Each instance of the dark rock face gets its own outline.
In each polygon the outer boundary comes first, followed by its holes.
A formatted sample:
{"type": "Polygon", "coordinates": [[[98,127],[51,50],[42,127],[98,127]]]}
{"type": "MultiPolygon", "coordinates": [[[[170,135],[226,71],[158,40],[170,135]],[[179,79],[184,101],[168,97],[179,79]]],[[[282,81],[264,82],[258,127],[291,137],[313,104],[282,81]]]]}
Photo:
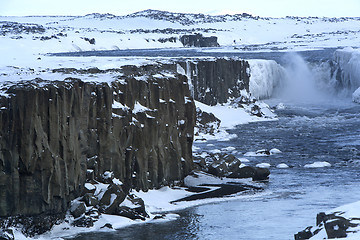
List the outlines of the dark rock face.
{"type": "Polygon", "coordinates": [[[218,130],[220,126],[221,120],[217,118],[214,114],[205,112],[200,109],[201,108],[196,108],[196,127],[198,128],[197,131],[198,131],[195,135],[200,133],[213,135],[218,132],[218,130]]]}
{"type": "Polygon", "coordinates": [[[343,212],[338,212],[327,214],[323,212],[317,213],[316,222],[317,228],[311,232],[312,226],[308,227],[304,230],[295,234],[295,240],[299,240],[308,239],[313,236],[317,234],[325,228],[326,234],[329,239],[346,238],[348,232],[352,232],[351,228],[354,228],[359,226],[358,222],[359,218],[346,218],[342,216],[343,212]]]}
{"type": "Polygon", "coordinates": [[[302,240],[309,239],[313,236],[313,232],[312,234],[311,229],[313,227],[309,227],[304,230],[300,232],[299,232],[294,236],[295,240],[302,240]]]}
{"type": "MultiPolygon", "coordinates": [[[[214,105],[228,102],[231,99],[237,99],[239,100],[243,98],[242,94],[242,90],[248,93],[249,91],[249,63],[243,60],[227,59],[220,59],[222,58],[211,61],[183,62],[179,63],[185,71],[191,82],[191,90],[195,100],[199,101],[208,105],[214,105]]],[[[249,99],[243,99],[242,103],[248,103],[249,99]]]]}
{"type": "Polygon", "coordinates": [[[217,41],[217,36],[205,37],[201,34],[196,34],[194,35],[184,35],[180,37],[180,40],[184,47],[218,47],[220,46],[217,41]]]}
{"type": "Polygon", "coordinates": [[[45,29],[42,25],[30,23],[21,23],[15,22],[1,21],[0,24],[0,35],[2,35],[4,36],[8,34],[19,34],[26,33],[24,34],[37,33],[45,33],[46,30],[45,29]]]}
{"type": "Polygon", "coordinates": [[[51,214],[42,214],[35,216],[16,216],[4,218],[0,217],[0,235],[1,231],[5,231],[11,227],[18,226],[22,226],[21,230],[24,235],[28,237],[32,237],[36,235],[42,234],[48,231],[52,228],[54,224],[59,223],[66,217],[64,213],[57,214],[53,213],[51,214]]]}
{"type": "Polygon", "coordinates": [[[14,237],[13,231],[10,229],[3,229],[5,230],[0,230],[0,240],[12,240],[16,239],[14,237]]]}
{"type": "Polygon", "coordinates": [[[195,107],[191,97],[187,80],[184,76],[174,73],[174,77],[160,78],[152,76],[147,69],[130,66],[122,68],[123,76],[109,85],[105,83],[85,83],[77,79],[69,79],[59,82],[48,82],[40,80],[25,82],[9,88],[7,92],[9,97],[0,97],[0,147],[0,216],[49,214],[66,212],[71,200],[83,193],[88,168],[93,171],[88,177],[100,178],[106,171],[110,171],[124,183],[126,189],[132,188],[145,190],[162,186],[181,179],[190,172],[192,165],[192,152],[193,128],[195,124],[195,107]],[[135,76],[148,76],[147,81],[135,80],[135,76]]]}

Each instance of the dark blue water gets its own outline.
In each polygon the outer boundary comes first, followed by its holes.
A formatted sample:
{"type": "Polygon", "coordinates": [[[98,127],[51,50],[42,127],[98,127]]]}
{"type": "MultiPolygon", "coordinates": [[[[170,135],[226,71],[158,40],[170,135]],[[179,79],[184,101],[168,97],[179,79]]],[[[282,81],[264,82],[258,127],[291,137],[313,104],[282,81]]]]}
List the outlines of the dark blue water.
{"type": "MultiPolygon", "coordinates": [[[[138,49],[116,50],[94,51],[68,52],[58,53],[53,53],[49,55],[60,57],[87,57],[91,56],[102,57],[165,57],[178,58],[201,57],[238,57],[244,59],[269,59],[277,61],[279,63],[284,63],[283,57],[287,52],[282,51],[262,52],[231,51],[227,52],[222,51],[216,52],[217,49],[197,48],[181,48],[177,49],[138,49]]],[[[334,48],[325,48],[327,49],[306,51],[296,52],[299,54],[307,61],[324,61],[330,59],[336,49],[334,48]]]]}

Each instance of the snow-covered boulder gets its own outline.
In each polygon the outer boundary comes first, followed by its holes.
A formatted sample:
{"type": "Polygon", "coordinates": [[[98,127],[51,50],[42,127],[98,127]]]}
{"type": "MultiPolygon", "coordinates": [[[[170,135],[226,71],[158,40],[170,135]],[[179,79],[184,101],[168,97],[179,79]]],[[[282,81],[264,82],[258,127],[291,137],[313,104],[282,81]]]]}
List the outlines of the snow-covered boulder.
{"type": "Polygon", "coordinates": [[[360,103],[360,87],[352,94],[352,98],[353,102],[360,103]]]}

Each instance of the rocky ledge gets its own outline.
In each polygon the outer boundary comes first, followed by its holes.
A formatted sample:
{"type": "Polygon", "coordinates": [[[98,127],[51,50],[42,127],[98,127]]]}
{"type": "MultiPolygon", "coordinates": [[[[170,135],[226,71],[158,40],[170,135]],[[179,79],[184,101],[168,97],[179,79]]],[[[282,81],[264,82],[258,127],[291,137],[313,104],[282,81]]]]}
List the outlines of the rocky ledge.
{"type": "MultiPolygon", "coordinates": [[[[71,217],[71,226],[91,227],[102,213],[111,214],[143,220],[149,217],[142,200],[135,195],[132,190],[140,190],[144,191],[165,186],[180,185],[185,177],[194,169],[200,169],[218,177],[239,178],[252,178],[256,180],[266,180],[269,174],[268,170],[253,168],[240,168],[241,162],[232,155],[208,155],[202,161],[197,157],[194,165],[192,151],[195,124],[204,125],[203,130],[207,131],[209,122],[217,120],[204,112],[197,114],[200,120],[196,121],[196,112],[194,99],[210,105],[231,102],[241,105],[253,103],[253,99],[245,97],[243,93],[248,96],[249,82],[248,63],[241,60],[214,59],[210,61],[179,61],[174,63],[137,66],[124,66],[117,69],[100,70],[96,68],[84,69],[64,68],[50,70],[57,76],[61,74],[73,76],[60,81],[48,80],[38,78],[30,81],[6,82],[1,84],[0,109],[0,188],[0,227],[5,230],[0,233],[11,236],[9,227],[20,227],[26,236],[32,236],[46,232],[54,225],[71,217]],[[105,82],[84,82],[75,76],[101,76],[109,73],[115,79],[105,82]]],[[[229,195],[248,189],[248,186],[230,185],[217,185],[215,192],[207,191],[215,186],[204,186],[205,195],[201,197],[217,197],[229,195]]],[[[187,201],[192,199],[181,199],[178,201],[187,201]]]]}
{"type": "Polygon", "coordinates": [[[302,240],[309,239],[315,236],[319,236],[323,239],[331,239],[344,238],[348,237],[348,234],[355,233],[359,230],[357,229],[360,225],[360,218],[348,218],[344,216],[344,212],[336,212],[327,214],[323,212],[317,213],[316,222],[316,227],[310,226],[294,235],[295,240],[302,240]]]}
{"type": "Polygon", "coordinates": [[[95,180],[102,179],[106,172],[111,172],[123,183],[122,190],[125,194],[131,189],[146,190],[181,181],[192,169],[192,152],[193,130],[195,123],[195,106],[190,93],[187,78],[174,72],[167,72],[162,75],[157,70],[154,74],[153,68],[126,66],[120,70],[118,79],[110,83],[87,83],[75,78],[68,78],[62,81],[48,81],[39,79],[10,84],[2,89],[4,93],[0,100],[0,124],[1,128],[0,147],[0,188],[0,217],[19,216],[56,215],[67,211],[71,201],[80,196],[85,190],[86,178],[95,180]]]}

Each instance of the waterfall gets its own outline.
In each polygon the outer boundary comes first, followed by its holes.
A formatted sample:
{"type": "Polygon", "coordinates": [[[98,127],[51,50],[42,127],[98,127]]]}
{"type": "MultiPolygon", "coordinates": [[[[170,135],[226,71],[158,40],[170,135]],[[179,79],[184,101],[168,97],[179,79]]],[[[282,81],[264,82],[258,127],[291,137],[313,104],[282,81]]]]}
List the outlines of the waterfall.
{"type": "Polygon", "coordinates": [[[274,90],[278,87],[285,78],[286,74],[285,69],[281,65],[277,63],[273,60],[248,60],[250,67],[250,79],[249,88],[251,95],[259,99],[269,98],[274,94],[274,90]]]}
{"type": "Polygon", "coordinates": [[[295,53],[288,53],[284,55],[285,68],[286,72],[286,80],[285,84],[283,88],[283,97],[293,100],[303,100],[310,101],[318,99],[321,93],[317,87],[316,82],[318,80],[315,73],[310,66],[299,54],[295,53]]]}
{"type": "Polygon", "coordinates": [[[325,92],[331,92],[332,88],[331,68],[329,62],[307,62],[298,53],[285,53],[282,59],[282,65],[281,65],[273,60],[249,60],[250,70],[250,93],[255,97],[261,99],[273,97],[278,97],[290,100],[309,101],[324,99],[326,96],[325,92]]]}

